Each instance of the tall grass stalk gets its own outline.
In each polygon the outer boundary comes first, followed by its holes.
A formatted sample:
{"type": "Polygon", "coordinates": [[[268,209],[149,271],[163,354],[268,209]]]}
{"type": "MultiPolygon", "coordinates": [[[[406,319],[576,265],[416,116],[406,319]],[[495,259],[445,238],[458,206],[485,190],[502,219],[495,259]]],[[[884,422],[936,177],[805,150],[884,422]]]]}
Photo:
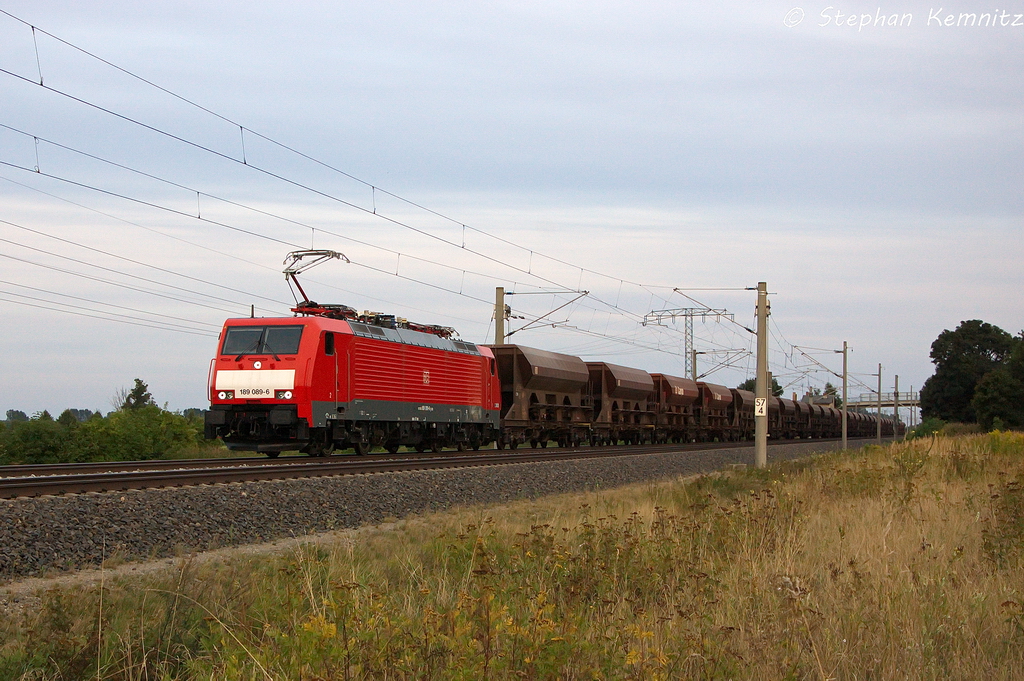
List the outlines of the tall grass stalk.
{"type": "Polygon", "coordinates": [[[488,508],[475,508],[404,521],[395,529],[367,529],[301,545],[285,553],[204,562],[183,560],[173,574],[105,579],[105,586],[44,591],[39,608],[0,622],[0,678],[83,679],[92,668],[100,679],[655,679],[688,678],[894,679],[1023,678],[1024,661],[1024,435],[997,433],[952,438],[939,437],[818,457],[771,467],[488,508]]]}

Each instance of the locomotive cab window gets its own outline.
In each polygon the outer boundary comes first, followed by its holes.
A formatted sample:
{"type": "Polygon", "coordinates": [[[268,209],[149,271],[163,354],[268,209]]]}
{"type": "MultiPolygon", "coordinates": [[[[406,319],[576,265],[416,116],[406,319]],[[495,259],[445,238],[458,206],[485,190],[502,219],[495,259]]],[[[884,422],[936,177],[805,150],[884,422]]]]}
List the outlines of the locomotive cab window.
{"type": "Polygon", "coordinates": [[[329,356],[333,356],[335,353],[335,338],[333,332],[325,332],[324,347],[324,351],[325,355],[329,356]]]}
{"type": "Polygon", "coordinates": [[[303,326],[278,326],[244,326],[228,327],[226,332],[221,354],[241,356],[253,354],[263,355],[268,354],[277,355],[288,354],[293,355],[298,352],[303,326]]]}

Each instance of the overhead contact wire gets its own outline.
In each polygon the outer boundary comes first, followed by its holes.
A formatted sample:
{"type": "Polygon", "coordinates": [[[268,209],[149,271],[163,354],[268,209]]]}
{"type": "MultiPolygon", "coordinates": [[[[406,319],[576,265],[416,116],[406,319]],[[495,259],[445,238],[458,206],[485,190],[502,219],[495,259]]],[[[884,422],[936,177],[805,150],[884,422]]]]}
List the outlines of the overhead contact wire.
{"type": "MultiPolygon", "coordinates": [[[[461,245],[427,231],[377,212],[375,202],[372,210],[293,180],[264,168],[247,163],[244,150],[244,134],[246,130],[262,139],[369,187],[374,194],[378,191],[409,205],[468,229],[530,253],[532,257],[535,252],[541,257],[579,270],[585,272],[638,287],[653,294],[650,288],[668,288],[629,281],[586,268],[523,246],[476,227],[472,227],[439,212],[378,187],[355,176],[267,136],[252,130],[228,118],[63,39],[40,29],[46,35],[123,73],[226,122],[239,126],[243,156],[242,160],[122,114],[58,89],[43,85],[41,77],[39,86],[52,92],[159,134],[227,160],[244,165],[273,178],[374,216],[427,237],[464,250],[484,259],[557,286],[562,284],[532,272],[532,263],[526,270],[474,249],[466,249],[464,241],[461,245]]],[[[634,319],[639,319],[640,315],[619,307],[591,294],[595,301],[634,319]]],[[[29,79],[5,69],[0,69],[2,73],[33,84],[29,79]]],[[[0,11],[33,29],[33,35],[36,27],[5,11],[0,11]]],[[[447,288],[431,286],[454,293],[447,288]]],[[[348,239],[341,235],[333,234],[339,238],[348,239]]],[[[132,201],[131,197],[121,197],[132,201]]]]}
{"type": "Polygon", "coordinates": [[[0,298],[3,302],[27,306],[36,309],[44,309],[61,313],[121,323],[167,331],[172,331],[207,337],[217,337],[218,334],[207,333],[199,330],[192,331],[153,324],[148,324],[132,318],[119,318],[125,316],[109,316],[110,313],[105,313],[101,311],[93,311],[99,314],[87,314],[70,310],[31,303],[15,300],[0,298]]]}

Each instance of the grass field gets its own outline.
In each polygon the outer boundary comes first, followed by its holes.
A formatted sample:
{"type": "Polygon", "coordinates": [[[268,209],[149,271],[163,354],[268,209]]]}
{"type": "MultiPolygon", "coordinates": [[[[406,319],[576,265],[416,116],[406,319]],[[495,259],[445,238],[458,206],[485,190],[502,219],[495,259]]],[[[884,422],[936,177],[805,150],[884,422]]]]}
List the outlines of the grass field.
{"type": "Polygon", "coordinates": [[[364,530],[326,542],[310,542],[278,555],[242,555],[219,561],[178,560],[175,570],[43,592],[37,606],[0,622],[0,679],[737,679],[1024,679],[1024,434],[995,434],[925,439],[781,464],[764,471],[751,470],[413,518],[393,528],[364,530]]]}

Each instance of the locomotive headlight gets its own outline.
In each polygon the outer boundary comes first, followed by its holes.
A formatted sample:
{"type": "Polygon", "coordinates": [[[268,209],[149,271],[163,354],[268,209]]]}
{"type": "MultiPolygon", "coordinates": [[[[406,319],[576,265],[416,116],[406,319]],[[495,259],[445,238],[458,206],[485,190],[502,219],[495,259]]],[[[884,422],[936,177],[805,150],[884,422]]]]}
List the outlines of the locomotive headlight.
{"type": "Polygon", "coordinates": [[[276,399],[281,399],[288,400],[292,398],[292,392],[288,390],[277,390],[275,396],[276,399]]]}
{"type": "Polygon", "coordinates": [[[234,399],[234,391],[220,391],[217,395],[218,398],[222,400],[229,399],[234,399]]]}

